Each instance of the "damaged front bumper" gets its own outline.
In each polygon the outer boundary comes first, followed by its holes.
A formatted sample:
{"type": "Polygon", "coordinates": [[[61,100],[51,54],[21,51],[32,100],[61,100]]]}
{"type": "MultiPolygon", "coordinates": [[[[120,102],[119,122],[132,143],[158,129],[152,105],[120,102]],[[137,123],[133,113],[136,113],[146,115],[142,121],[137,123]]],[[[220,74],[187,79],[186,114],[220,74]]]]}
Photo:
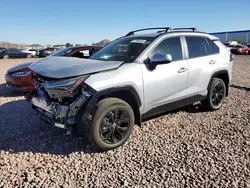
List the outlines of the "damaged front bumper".
{"type": "Polygon", "coordinates": [[[53,102],[49,104],[48,103],[45,98],[44,99],[41,95],[40,97],[36,95],[31,100],[32,108],[36,110],[37,112],[38,117],[44,121],[50,124],[54,124],[54,126],[66,129],[70,126],[75,125],[76,121],[76,117],[77,113],[83,104],[87,101],[90,96],[90,94],[86,92],[82,92],[84,93],[80,96],[70,104],[68,105],[63,105],[56,102],[53,102]]]}
{"type": "Polygon", "coordinates": [[[81,107],[88,101],[92,94],[91,92],[87,92],[82,89],[80,94],[76,97],[75,97],[68,102],[64,104],[60,103],[57,101],[52,101],[48,100],[48,97],[45,90],[44,92],[42,89],[38,88],[33,93],[26,95],[26,99],[31,102],[32,108],[37,112],[37,116],[45,122],[49,124],[53,124],[56,128],[57,127],[65,129],[69,129],[73,127],[76,123],[76,117],[81,107]]]}

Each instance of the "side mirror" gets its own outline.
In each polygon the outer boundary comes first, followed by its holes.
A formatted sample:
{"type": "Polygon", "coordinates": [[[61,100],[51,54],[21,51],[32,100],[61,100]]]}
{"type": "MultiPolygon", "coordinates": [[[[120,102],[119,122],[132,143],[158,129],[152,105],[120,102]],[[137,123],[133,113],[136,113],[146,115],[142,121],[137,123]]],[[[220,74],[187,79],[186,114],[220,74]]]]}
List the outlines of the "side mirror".
{"type": "Polygon", "coordinates": [[[150,63],[150,67],[151,69],[155,69],[157,65],[162,64],[166,64],[171,62],[172,61],[172,57],[171,54],[165,54],[157,53],[151,58],[150,63]]]}

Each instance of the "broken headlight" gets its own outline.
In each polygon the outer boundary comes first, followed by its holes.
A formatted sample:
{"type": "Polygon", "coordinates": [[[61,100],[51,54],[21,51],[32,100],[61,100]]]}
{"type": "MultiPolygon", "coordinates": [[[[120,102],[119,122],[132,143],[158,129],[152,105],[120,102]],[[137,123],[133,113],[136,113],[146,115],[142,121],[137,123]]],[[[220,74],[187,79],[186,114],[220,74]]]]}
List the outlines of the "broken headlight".
{"type": "Polygon", "coordinates": [[[51,98],[61,99],[67,97],[72,98],[76,92],[76,89],[79,88],[80,84],[82,86],[84,85],[82,83],[90,76],[81,76],[79,77],[73,78],[61,80],[51,81],[47,81],[43,83],[43,87],[44,87],[48,94],[51,98]]]}
{"type": "Polygon", "coordinates": [[[19,77],[23,76],[26,76],[30,74],[30,71],[19,71],[21,72],[16,72],[11,75],[14,76],[21,76],[19,77]]]}

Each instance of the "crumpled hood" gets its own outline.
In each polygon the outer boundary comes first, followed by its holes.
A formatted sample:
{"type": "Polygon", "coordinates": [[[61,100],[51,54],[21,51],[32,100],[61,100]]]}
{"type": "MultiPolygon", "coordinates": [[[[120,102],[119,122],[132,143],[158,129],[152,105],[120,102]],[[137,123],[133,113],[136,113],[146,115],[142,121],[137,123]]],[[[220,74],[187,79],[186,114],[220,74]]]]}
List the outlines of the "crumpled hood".
{"type": "Polygon", "coordinates": [[[28,66],[32,64],[34,62],[29,62],[27,63],[19,64],[15,66],[14,66],[7,70],[8,73],[14,73],[12,72],[22,71],[29,70],[28,66]]]}
{"type": "Polygon", "coordinates": [[[40,60],[33,63],[29,66],[30,69],[39,74],[46,77],[54,78],[58,79],[62,78],[78,76],[86,74],[108,70],[115,69],[119,67],[123,62],[121,61],[103,61],[87,59],[83,59],[72,57],[52,57],[52,56],[40,60]]]}

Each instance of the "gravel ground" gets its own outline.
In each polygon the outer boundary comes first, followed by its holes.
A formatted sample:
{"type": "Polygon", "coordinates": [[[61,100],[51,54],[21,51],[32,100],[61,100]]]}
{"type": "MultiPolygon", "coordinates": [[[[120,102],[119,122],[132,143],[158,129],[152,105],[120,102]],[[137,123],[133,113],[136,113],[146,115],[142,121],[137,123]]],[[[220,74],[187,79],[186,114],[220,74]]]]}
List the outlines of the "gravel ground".
{"type": "MultiPolygon", "coordinates": [[[[64,130],[50,127],[38,120],[22,96],[16,96],[0,95],[0,104],[0,186],[7,187],[81,187],[85,186],[104,187],[198,187],[250,187],[250,91],[246,87],[250,87],[250,56],[237,56],[234,65],[233,83],[240,87],[230,87],[230,96],[220,111],[212,112],[204,112],[198,106],[185,108],[155,119],[145,122],[141,128],[136,126],[130,138],[123,146],[111,151],[100,153],[96,153],[85,140],[77,138],[73,135],[66,135],[64,130]]],[[[14,65],[7,62],[0,62],[0,66],[8,67],[14,65]]]]}

